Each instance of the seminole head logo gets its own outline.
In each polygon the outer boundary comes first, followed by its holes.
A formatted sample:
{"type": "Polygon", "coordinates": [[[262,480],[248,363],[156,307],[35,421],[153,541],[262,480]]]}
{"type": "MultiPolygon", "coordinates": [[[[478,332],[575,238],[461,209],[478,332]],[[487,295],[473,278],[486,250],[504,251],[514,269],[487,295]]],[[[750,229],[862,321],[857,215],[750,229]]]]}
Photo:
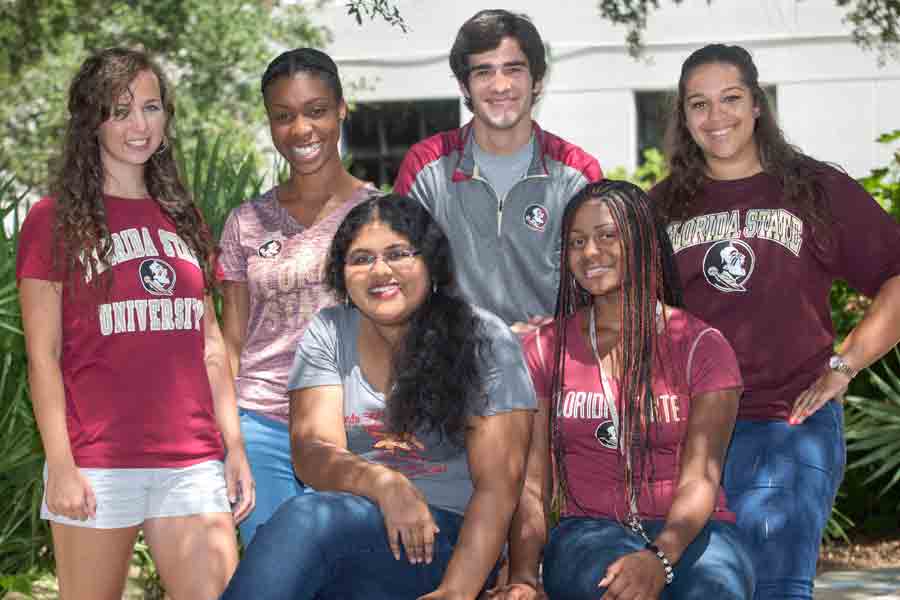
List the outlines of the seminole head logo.
{"type": "Polygon", "coordinates": [[[263,258],[274,258],[279,255],[282,249],[282,241],[272,239],[262,244],[258,249],[258,255],[263,258]]]}
{"type": "Polygon", "coordinates": [[[739,239],[718,241],[709,247],[704,257],[703,272],[708,283],[718,290],[725,292],[747,292],[746,284],[752,275],[755,264],[755,255],[751,247],[739,239]]]}
{"type": "Polygon", "coordinates": [[[175,270],[166,261],[154,258],[145,260],[140,264],[139,271],[139,275],[143,286],[146,291],[153,295],[160,296],[172,296],[174,291],[176,276],[175,270]]]}
{"type": "Polygon", "coordinates": [[[523,217],[525,224],[531,229],[538,232],[542,232],[545,231],[549,218],[548,210],[543,206],[539,204],[532,204],[526,208],[523,217]]]}
{"type": "Polygon", "coordinates": [[[595,436],[602,446],[609,449],[617,449],[619,444],[618,434],[616,425],[612,420],[608,419],[601,422],[597,427],[595,431],[595,436]]]}

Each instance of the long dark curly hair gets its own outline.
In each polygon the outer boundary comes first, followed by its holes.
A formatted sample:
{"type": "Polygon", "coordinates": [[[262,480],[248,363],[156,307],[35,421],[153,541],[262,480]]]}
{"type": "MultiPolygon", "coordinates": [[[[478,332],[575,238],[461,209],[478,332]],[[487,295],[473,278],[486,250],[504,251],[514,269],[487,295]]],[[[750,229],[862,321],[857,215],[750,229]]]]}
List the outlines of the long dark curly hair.
{"type": "Polygon", "coordinates": [[[174,224],[177,233],[193,251],[203,271],[207,289],[216,285],[213,269],[215,245],[201,214],[180,179],[172,149],[175,109],[171,89],[161,69],[144,52],[123,48],[110,48],[98,52],[86,59],[72,81],[69,89],[68,104],[69,117],[66,128],[61,159],[50,189],[56,201],[56,263],[63,267],[73,282],[82,274],[91,286],[109,286],[112,271],[108,269],[99,277],[93,277],[91,261],[83,258],[94,256],[100,263],[99,272],[109,267],[108,254],[112,248],[112,239],[108,228],[103,194],[105,177],[98,135],[100,126],[112,117],[113,108],[140,72],[150,71],[157,77],[166,118],[164,144],[145,165],[144,175],[148,192],[174,224]]]}
{"type": "Polygon", "coordinates": [[[706,164],[702,150],[693,139],[688,128],[685,112],[686,84],[696,68],[713,63],[732,65],[738,69],[742,82],[750,91],[755,106],[759,112],[754,125],[754,138],[763,170],[778,179],[783,189],[783,200],[786,205],[794,207],[817,234],[812,237],[820,243],[828,242],[832,222],[825,191],[819,178],[829,169],[826,164],[807,155],[786,141],[766,94],[760,84],[758,71],[749,52],[742,47],[735,45],[710,44],[692,53],[683,64],[678,84],[678,93],[673,103],[664,142],[670,175],[663,183],[657,208],[666,220],[678,220],[691,216],[692,203],[706,177],[706,164]]]}
{"type": "Polygon", "coordinates": [[[411,434],[419,430],[440,432],[457,447],[463,447],[469,416],[478,413],[485,404],[485,391],[482,385],[482,366],[491,347],[482,322],[470,305],[451,292],[453,268],[449,242],[443,231],[420,203],[407,197],[390,194],[370,199],[352,208],[334,235],[326,267],[326,283],[341,301],[349,300],[344,269],[348,250],[363,226],[375,222],[383,223],[408,240],[424,261],[434,289],[412,315],[404,341],[392,358],[391,390],[387,395],[385,422],[390,430],[399,434],[411,434]]]}
{"type": "Polygon", "coordinates": [[[577,281],[569,266],[569,238],[577,211],[587,201],[598,199],[606,204],[618,229],[622,246],[621,285],[621,358],[616,376],[620,379],[619,394],[623,398],[620,425],[624,448],[632,466],[630,479],[625,481],[626,505],[637,499],[646,482],[652,479],[652,465],[649,459],[649,424],[656,419],[652,384],[652,374],[658,352],[662,349],[657,313],[658,302],[677,307],[683,306],[681,285],[674,254],[663,224],[654,216],[650,200],[642,189],[626,181],[605,180],[583,186],[567,204],[563,217],[560,268],[560,285],[555,316],[555,341],[551,388],[550,432],[561,501],[571,501],[580,508],[579,500],[571,493],[566,470],[566,440],[561,429],[558,409],[564,387],[568,321],[580,308],[592,306],[592,297],[577,281]]]}

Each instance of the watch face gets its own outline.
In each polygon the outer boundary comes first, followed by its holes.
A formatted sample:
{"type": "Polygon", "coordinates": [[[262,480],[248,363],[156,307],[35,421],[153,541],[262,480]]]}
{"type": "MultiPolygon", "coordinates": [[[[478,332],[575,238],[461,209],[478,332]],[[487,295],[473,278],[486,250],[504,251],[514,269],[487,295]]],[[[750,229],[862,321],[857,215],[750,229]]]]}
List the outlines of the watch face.
{"type": "Polygon", "coordinates": [[[836,369],[840,367],[843,363],[842,358],[836,355],[832,355],[829,360],[829,367],[832,369],[836,369]]]}

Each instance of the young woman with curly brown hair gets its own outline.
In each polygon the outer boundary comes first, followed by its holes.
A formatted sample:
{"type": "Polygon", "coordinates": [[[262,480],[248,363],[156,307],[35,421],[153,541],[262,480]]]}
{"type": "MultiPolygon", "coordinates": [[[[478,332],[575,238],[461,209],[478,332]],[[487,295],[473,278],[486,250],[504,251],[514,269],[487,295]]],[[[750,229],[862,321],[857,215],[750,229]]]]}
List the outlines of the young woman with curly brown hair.
{"type": "Polygon", "coordinates": [[[666,222],[679,266],[687,309],[722,331],[735,349],[744,379],[744,391],[723,474],[726,495],[754,561],[757,579],[755,599],[811,599],[819,543],[843,474],[845,458],[842,408],[839,399],[854,375],[874,362],[900,340],[900,227],[851,177],[787,144],[759,81],[759,74],[750,54],[742,47],[713,44],[697,50],[684,62],[668,134],[668,158],[671,174],[651,192],[658,212],[666,222]],[[835,351],[828,292],[835,279],[842,279],[874,299],[864,318],[835,351]]]}
{"type": "Polygon", "coordinates": [[[69,117],[61,164],[51,194],[32,207],[22,227],[17,259],[17,272],[28,356],[31,397],[46,456],[43,518],[49,519],[62,599],[120,599],[137,531],[142,528],[166,589],[173,598],[216,598],[237,565],[235,525],[253,506],[252,481],[240,433],[229,366],[211,300],[213,243],[199,212],[178,177],[170,143],[175,105],[161,70],[143,53],[114,47],[89,56],[69,87],[69,117]]]}

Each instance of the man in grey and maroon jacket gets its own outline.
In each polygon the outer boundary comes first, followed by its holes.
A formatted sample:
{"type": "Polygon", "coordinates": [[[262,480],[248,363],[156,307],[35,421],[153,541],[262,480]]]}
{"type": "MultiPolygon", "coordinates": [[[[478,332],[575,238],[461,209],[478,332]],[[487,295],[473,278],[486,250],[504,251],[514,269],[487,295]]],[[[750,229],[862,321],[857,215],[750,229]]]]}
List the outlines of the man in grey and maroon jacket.
{"type": "Polygon", "coordinates": [[[529,18],[502,10],[481,10],[460,28],[450,54],[450,66],[474,118],[462,128],[437,134],[413,146],[403,160],[393,191],[418,199],[439,222],[450,240],[459,288],[464,298],[499,315],[521,335],[554,313],[559,279],[562,214],[567,201],[585,184],[603,177],[597,160],[582,149],[540,129],[531,117],[531,110],[541,91],[546,64],[544,44],[529,18]]]}

